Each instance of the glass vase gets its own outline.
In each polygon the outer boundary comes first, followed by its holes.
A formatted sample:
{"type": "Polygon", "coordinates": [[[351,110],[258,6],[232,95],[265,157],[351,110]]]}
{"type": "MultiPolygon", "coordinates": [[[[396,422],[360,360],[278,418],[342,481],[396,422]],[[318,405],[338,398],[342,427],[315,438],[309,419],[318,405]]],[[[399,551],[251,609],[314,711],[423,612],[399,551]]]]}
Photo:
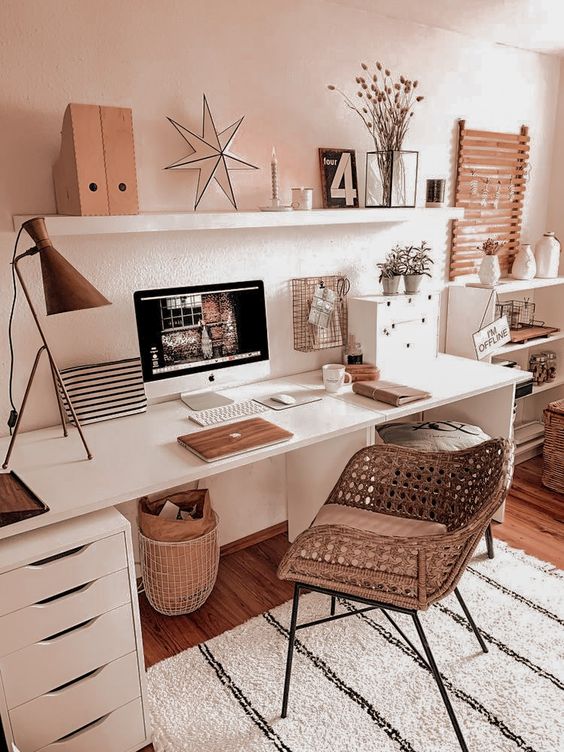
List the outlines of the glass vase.
{"type": "Polygon", "coordinates": [[[366,166],[365,207],[415,207],[416,199],[418,164],[418,151],[376,151],[367,153],[366,166]]]}

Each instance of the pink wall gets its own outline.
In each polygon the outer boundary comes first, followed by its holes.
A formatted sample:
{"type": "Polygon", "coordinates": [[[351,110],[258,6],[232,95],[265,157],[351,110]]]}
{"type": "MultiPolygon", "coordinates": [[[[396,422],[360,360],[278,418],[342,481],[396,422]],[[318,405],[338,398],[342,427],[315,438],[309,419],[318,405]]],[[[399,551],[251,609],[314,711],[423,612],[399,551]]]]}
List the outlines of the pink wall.
{"type": "MultiPolygon", "coordinates": [[[[58,151],[63,110],[69,101],[129,106],[133,107],[141,210],[192,209],[196,174],[161,169],[182,155],[183,142],[164,117],[168,115],[198,130],[203,92],[208,95],[217,124],[224,127],[243,114],[247,116],[233,146],[235,152],[261,167],[260,171],[238,173],[233,180],[241,209],[254,209],[269,197],[269,156],[274,143],[279,157],[283,197],[296,185],[312,185],[319,205],[318,146],[356,147],[361,167],[370,142],[355,118],[326,87],[327,82],[350,87],[360,61],[380,59],[395,70],[419,79],[426,98],[416,115],[406,146],[420,151],[420,189],[427,176],[451,175],[456,118],[463,117],[477,127],[516,130],[522,122],[530,125],[532,174],[525,216],[526,231],[533,239],[544,231],[559,73],[559,61],[541,55],[515,50],[320,0],[261,1],[99,0],[95,3],[62,1],[2,0],[0,46],[2,137],[0,141],[0,287],[3,301],[0,322],[0,434],[7,414],[7,344],[5,336],[9,297],[9,261],[13,240],[11,214],[54,212],[51,167],[58,151]]],[[[376,290],[376,262],[395,241],[431,241],[437,255],[437,276],[443,274],[447,226],[400,226],[327,228],[66,238],[55,241],[63,253],[113,301],[113,307],[50,318],[45,323],[61,366],[134,354],[137,348],[131,295],[138,288],[262,277],[268,293],[273,373],[299,371],[318,365],[324,358],[292,351],[289,277],[343,271],[350,275],[356,293],[376,290]]],[[[17,312],[16,339],[17,353],[16,394],[19,399],[37,341],[29,316],[21,304],[17,312]]],[[[29,426],[53,423],[57,413],[45,373],[30,406],[29,426]]],[[[201,203],[202,210],[229,208],[218,188],[201,203]]],[[[26,268],[36,300],[41,301],[38,271],[32,261],[26,268]]]]}

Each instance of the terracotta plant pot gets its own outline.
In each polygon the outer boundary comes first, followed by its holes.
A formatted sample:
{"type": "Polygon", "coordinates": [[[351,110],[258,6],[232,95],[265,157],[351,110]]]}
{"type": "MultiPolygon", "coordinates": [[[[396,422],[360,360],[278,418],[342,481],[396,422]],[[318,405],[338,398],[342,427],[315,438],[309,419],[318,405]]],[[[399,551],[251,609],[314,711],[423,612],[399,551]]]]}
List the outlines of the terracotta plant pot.
{"type": "Polygon", "coordinates": [[[399,288],[400,276],[394,276],[392,277],[383,277],[382,279],[383,295],[394,295],[398,294],[399,288]]]}
{"type": "Polygon", "coordinates": [[[422,274],[411,274],[407,275],[404,275],[405,292],[411,294],[418,293],[424,276],[426,276],[422,274]]]}

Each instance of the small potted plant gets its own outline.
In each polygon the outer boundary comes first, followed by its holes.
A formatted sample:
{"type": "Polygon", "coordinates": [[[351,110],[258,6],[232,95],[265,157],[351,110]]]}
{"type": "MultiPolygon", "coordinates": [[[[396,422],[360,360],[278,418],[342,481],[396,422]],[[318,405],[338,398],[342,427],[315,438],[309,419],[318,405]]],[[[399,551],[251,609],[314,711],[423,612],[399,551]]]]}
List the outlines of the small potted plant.
{"type": "Polygon", "coordinates": [[[494,288],[501,276],[499,260],[497,255],[504,244],[491,238],[487,238],[479,248],[484,254],[480,265],[479,274],[480,281],[485,287],[494,288]]]}
{"type": "Polygon", "coordinates": [[[410,246],[402,249],[401,255],[403,263],[403,270],[405,289],[406,293],[418,293],[424,276],[431,277],[431,265],[434,263],[429,254],[432,248],[423,240],[419,246],[410,246]]]}
{"type": "Polygon", "coordinates": [[[398,294],[400,280],[403,273],[403,269],[401,261],[401,250],[397,245],[392,251],[387,254],[385,260],[377,265],[380,271],[379,281],[382,285],[384,295],[393,295],[398,294]]]}

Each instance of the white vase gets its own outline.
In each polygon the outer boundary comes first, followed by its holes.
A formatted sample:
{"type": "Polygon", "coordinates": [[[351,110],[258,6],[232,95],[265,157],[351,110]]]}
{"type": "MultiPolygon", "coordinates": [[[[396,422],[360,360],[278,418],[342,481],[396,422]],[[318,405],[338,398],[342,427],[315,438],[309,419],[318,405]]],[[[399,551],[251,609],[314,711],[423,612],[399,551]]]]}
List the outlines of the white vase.
{"type": "Polygon", "coordinates": [[[537,243],[535,249],[535,253],[537,269],[536,276],[539,278],[554,278],[558,276],[560,260],[560,243],[556,237],[554,232],[546,232],[543,236],[537,243]]]}
{"type": "Polygon", "coordinates": [[[511,275],[514,279],[523,280],[530,280],[534,278],[537,270],[536,261],[530,244],[522,244],[519,251],[514,258],[511,275]]]}
{"type": "Polygon", "coordinates": [[[500,266],[498,257],[495,255],[485,255],[482,260],[479,271],[480,282],[485,286],[494,288],[501,276],[500,266]]]}

